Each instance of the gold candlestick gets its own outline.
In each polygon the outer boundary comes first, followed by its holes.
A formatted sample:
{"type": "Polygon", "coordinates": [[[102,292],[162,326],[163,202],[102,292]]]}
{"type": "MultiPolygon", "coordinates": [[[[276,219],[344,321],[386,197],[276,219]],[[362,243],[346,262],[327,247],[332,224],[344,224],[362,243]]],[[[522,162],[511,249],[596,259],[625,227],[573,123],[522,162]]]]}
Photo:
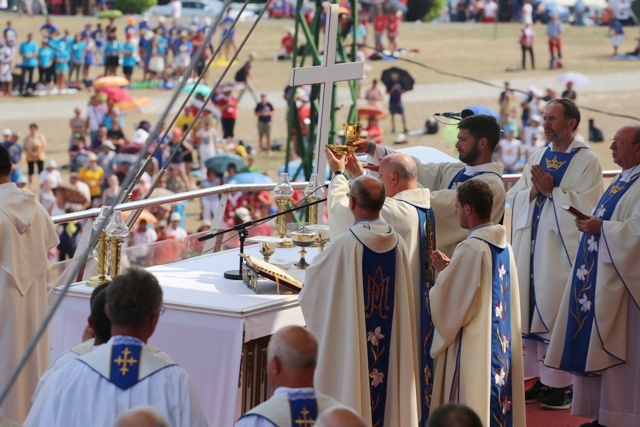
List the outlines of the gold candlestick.
{"type": "MultiPolygon", "coordinates": [[[[277,247],[282,248],[290,248],[294,246],[291,240],[286,238],[286,219],[285,215],[281,215],[277,217],[277,221],[278,237],[285,240],[277,244],[277,247]]],[[[279,197],[275,199],[278,208],[278,212],[282,212],[286,210],[289,206],[290,198],[288,197],[279,197]]]]}
{"type": "Polygon", "coordinates": [[[96,287],[104,283],[111,281],[111,277],[107,273],[107,238],[106,234],[103,230],[100,234],[98,242],[98,250],[97,269],[98,275],[92,277],[88,280],[86,284],[91,287],[96,287]]]}
{"type": "Polygon", "coordinates": [[[121,257],[122,245],[124,241],[124,238],[116,236],[109,237],[109,242],[111,246],[111,262],[110,269],[111,277],[115,277],[119,275],[121,270],[121,257]]]}

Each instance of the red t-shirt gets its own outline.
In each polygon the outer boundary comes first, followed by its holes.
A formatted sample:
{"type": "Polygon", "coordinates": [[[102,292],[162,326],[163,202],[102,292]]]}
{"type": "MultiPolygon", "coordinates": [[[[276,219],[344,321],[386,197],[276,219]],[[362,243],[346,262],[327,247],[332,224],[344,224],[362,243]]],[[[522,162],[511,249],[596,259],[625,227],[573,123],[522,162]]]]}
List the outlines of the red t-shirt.
{"type": "Polygon", "coordinates": [[[291,35],[287,34],[287,35],[283,37],[281,41],[281,45],[284,50],[286,54],[290,54],[293,52],[294,44],[294,37],[291,35]]]}
{"type": "Polygon", "coordinates": [[[374,31],[379,33],[384,32],[385,29],[387,25],[387,16],[385,15],[375,15],[373,19],[373,23],[374,31]]]}
{"type": "Polygon", "coordinates": [[[235,119],[237,118],[237,98],[232,95],[228,98],[221,98],[218,105],[220,109],[222,118],[235,119]]]}
{"type": "Polygon", "coordinates": [[[390,34],[397,34],[398,30],[398,18],[396,17],[390,17],[387,21],[387,32],[390,34]]]}

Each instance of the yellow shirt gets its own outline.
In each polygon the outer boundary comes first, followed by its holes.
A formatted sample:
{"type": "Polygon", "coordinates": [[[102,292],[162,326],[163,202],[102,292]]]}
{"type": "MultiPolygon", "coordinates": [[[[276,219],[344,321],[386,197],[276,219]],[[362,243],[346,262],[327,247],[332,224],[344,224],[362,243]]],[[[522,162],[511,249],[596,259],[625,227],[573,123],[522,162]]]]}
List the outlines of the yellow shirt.
{"type": "Polygon", "coordinates": [[[101,194],[101,182],[104,176],[104,171],[99,165],[94,169],[90,169],[86,167],[82,167],[78,173],[79,179],[84,182],[88,185],[90,189],[90,193],[91,197],[99,197],[101,194]]]}

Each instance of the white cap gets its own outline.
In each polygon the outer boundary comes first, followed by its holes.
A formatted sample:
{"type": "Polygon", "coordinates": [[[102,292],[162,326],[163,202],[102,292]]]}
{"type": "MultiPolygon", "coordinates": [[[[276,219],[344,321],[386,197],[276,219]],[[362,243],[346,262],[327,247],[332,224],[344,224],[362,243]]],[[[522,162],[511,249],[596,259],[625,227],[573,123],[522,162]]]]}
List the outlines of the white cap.
{"type": "Polygon", "coordinates": [[[252,219],[250,211],[246,208],[244,207],[240,207],[235,210],[235,214],[241,221],[246,222],[250,221],[252,219]]]}
{"type": "Polygon", "coordinates": [[[51,159],[46,162],[46,168],[56,168],[58,167],[57,162],[53,159],[51,159]]]}
{"type": "Polygon", "coordinates": [[[540,123],[541,123],[541,116],[536,114],[533,115],[532,114],[529,120],[531,121],[534,121],[540,123]]]}
{"type": "Polygon", "coordinates": [[[95,153],[91,152],[87,155],[89,161],[97,161],[98,159],[97,155],[95,153]]]}
{"type": "Polygon", "coordinates": [[[9,136],[13,133],[12,132],[10,129],[6,128],[3,131],[3,136],[9,136]]]}
{"type": "Polygon", "coordinates": [[[142,144],[146,143],[147,139],[148,139],[149,133],[143,129],[137,129],[134,133],[132,137],[132,143],[137,144],[142,144]]]}
{"type": "Polygon", "coordinates": [[[181,221],[182,219],[181,214],[177,212],[173,212],[170,216],[170,221],[181,221]]]}

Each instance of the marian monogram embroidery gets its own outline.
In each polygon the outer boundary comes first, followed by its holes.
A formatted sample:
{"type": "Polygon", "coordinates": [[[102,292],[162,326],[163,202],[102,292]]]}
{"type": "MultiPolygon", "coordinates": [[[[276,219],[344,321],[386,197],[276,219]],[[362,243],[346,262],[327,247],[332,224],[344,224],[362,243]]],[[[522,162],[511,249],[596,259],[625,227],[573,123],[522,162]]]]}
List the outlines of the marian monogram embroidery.
{"type": "Polygon", "coordinates": [[[379,265],[374,276],[368,276],[367,280],[368,298],[365,302],[365,314],[367,318],[372,317],[375,313],[383,319],[387,319],[387,312],[390,308],[388,299],[390,290],[390,278],[383,275],[382,269],[379,265]]]}

